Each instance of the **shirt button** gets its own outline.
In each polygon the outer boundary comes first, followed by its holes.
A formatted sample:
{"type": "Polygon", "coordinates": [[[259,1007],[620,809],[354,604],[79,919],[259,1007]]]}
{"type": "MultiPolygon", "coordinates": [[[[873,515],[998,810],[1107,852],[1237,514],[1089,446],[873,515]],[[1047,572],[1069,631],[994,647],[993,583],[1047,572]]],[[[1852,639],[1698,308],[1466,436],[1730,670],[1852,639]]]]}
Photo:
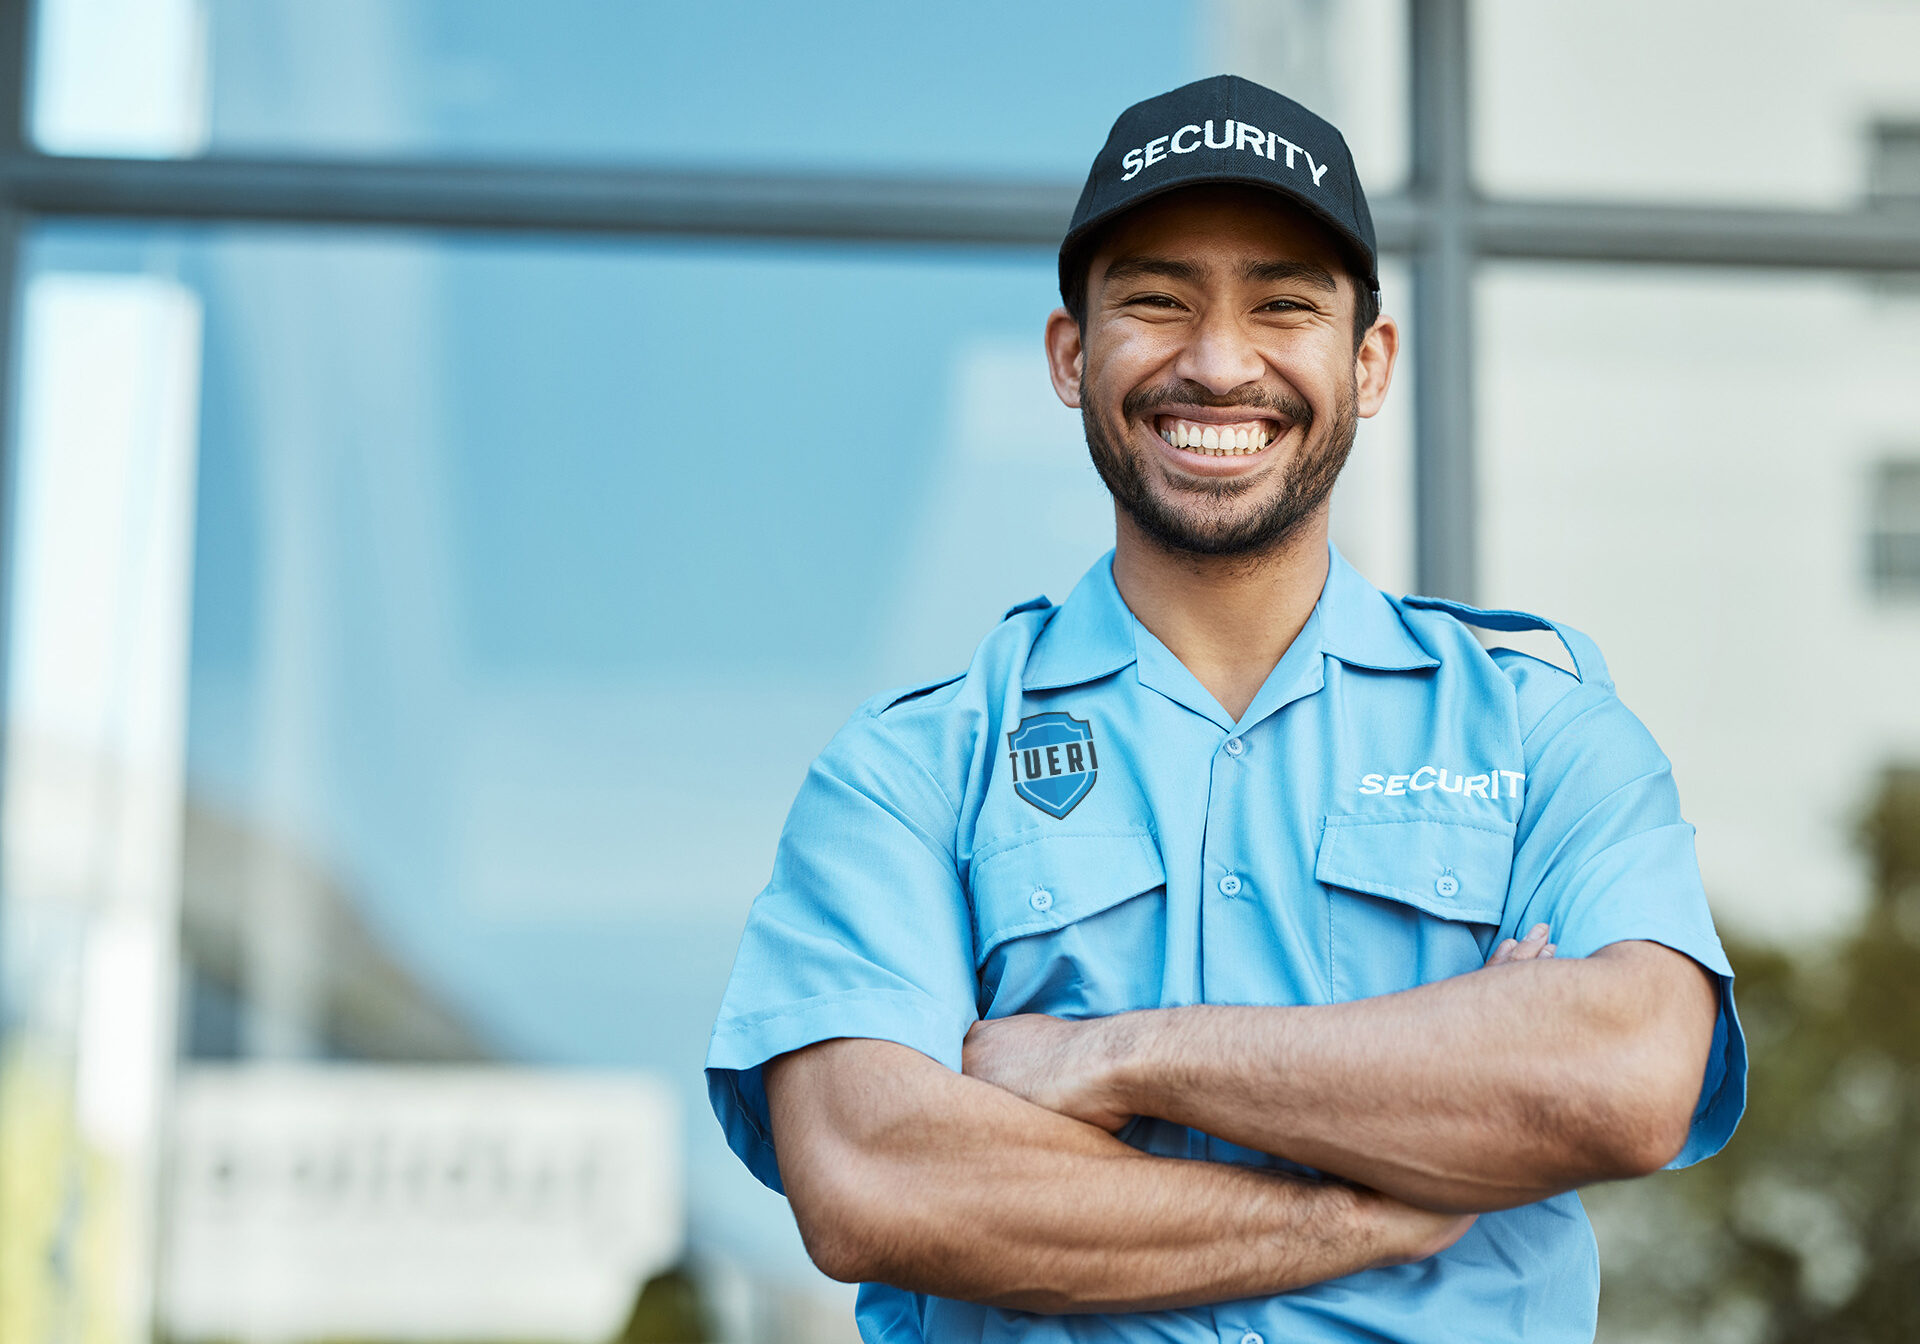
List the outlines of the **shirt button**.
{"type": "Polygon", "coordinates": [[[1050,909],[1054,899],[1052,894],[1049,890],[1042,888],[1034,891],[1028,901],[1034,910],[1044,912],[1050,909]]]}
{"type": "Polygon", "coordinates": [[[1256,1331],[1248,1330],[1242,1334],[1239,1340],[1239,1344],[1265,1344],[1264,1337],[1256,1331]]]}
{"type": "Polygon", "coordinates": [[[1227,739],[1224,745],[1226,751],[1230,756],[1237,757],[1243,755],[1246,749],[1246,745],[1240,737],[1232,737],[1227,739]]]}
{"type": "Polygon", "coordinates": [[[1446,873],[1437,878],[1434,885],[1436,893],[1443,898],[1452,898],[1458,893],[1460,885],[1456,877],[1450,873],[1446,873]]]}
{"type": "Polygon", "coordinates": [[[1222,877],[1218,884],[1218,889],[1223,895],[1230,896],[1238,895],[1242,887],[1242,881],[1235,875],[1230,873],[1222,877]]]}

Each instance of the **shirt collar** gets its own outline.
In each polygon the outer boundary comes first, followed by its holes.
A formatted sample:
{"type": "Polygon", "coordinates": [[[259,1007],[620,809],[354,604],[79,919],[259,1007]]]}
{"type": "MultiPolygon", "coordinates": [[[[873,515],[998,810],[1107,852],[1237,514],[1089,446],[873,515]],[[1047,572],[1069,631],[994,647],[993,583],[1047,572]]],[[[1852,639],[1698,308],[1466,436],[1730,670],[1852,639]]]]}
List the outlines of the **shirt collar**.
{"type": "Polygon", "coordinates": [[[1408,671],[1439,666],[1439,660],[1418,643],[1402,619],[1394,602],[1350,565],[1338,550],[1330,546],[1330,567],[1317,610],[1322,618],[1322,639],[1324,651],[1350,665],[1377,670],[1408,671]]]}
{"type": "Polygon", "coordinates": [[[1093,564],[1039,634],[1027,660],[1022,678],[1023,690],[1046,690],[1079,684],[1103,677],[1136,661],[1134,617],[1117,590],[1111,571],[1113,554],[1111,550],[1093,564]]]}
{"type": "MultiPolygon", "coordinates": [[[[1102,678],[1138,660],[1135,618],[1119,594],[1112,576],[1112,551],[1094,563],[1039,635],[1025,665],[1021,686],[1027,691],[1056,689],[1102,678]]],[[[1413,638],[1392,601],[1354,569],[1331,545],[1329,571],[1312,621],[1300,632],[1302,640],[1317,637],[1323,651],[1351,665],[1377,670],[1413,670],[1438,666],[1438,661],[1413,638]]]]}

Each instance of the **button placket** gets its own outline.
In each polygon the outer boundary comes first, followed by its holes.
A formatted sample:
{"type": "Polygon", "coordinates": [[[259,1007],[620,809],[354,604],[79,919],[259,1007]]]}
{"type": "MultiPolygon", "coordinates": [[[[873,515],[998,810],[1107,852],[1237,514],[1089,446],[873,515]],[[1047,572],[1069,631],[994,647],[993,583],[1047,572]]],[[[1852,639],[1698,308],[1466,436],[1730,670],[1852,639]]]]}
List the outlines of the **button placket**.
{"type": "MultiPolygon", "coordinates": [[[[1212,888],[1224,897],[1237,897],[1246,885],[1238,875],[1231,872],[1214,883],[1212,888]]],[[[1236,733],[1221,744],[1221,753],[1235,760],[1246,757],[1246,739],[1236,733]]]]}

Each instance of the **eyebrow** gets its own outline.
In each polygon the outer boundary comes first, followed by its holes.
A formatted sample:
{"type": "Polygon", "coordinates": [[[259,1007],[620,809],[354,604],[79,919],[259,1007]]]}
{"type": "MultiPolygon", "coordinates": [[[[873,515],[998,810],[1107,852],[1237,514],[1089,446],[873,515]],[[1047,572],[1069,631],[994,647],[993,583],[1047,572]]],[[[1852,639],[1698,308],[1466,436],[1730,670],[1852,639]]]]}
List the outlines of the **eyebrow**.
{"type": "Polygon", "coordinates": [[[1243,277],[1251,281],[1266,283],[1303,282],[1331,293],[1337,291],[1337,283],[1333,275],[1324,267],[1311,263],[1292,261],[1251,262],[1242,268],[1243,277]]]}
{"type": "MultiPolygon", "coordinates": [[[[1108,283],[1151,277],[1197,284],[1204,282],[1209,272],[1206,266],[1180,259],[1148,256],[1120,258],[1110,266],[1104,278],[1108,283]]],[[[1243,279],[1264,284],[1302,282],[1330,293],[1337,292],[1337,281],[1326,268],[1313,263],[1287,260],[1250,261],[1241,268],[1243,279]]]]}
{"type": "Polygon", "coordinates": [[[1195,263],[1176,259],[1145,256],[1121,258],[1110,265],[1104,279],[1108,283],[1150,277],[1197,283],[1203,282],[1207,274],[1207,268],[1195,263]]]}

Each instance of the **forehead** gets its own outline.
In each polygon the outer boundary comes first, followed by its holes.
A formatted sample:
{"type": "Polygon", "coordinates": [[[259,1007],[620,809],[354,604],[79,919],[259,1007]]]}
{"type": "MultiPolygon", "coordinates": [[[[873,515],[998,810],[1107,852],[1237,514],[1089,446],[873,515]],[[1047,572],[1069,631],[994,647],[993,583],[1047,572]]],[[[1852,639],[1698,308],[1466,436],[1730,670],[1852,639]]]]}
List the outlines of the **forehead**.
{"type": "Polygon", "coordinates": [[[1176,191],[1144,203],[1112,223],[1091,256],[1091,278],[1097,283],[1116,260],[1141,256],[1210,264],[1276,260],[1313,263],[1341,277],[1350,265],[1329,228],[1272,192],[1234,185],[1211,185],[1176,191]]]}

